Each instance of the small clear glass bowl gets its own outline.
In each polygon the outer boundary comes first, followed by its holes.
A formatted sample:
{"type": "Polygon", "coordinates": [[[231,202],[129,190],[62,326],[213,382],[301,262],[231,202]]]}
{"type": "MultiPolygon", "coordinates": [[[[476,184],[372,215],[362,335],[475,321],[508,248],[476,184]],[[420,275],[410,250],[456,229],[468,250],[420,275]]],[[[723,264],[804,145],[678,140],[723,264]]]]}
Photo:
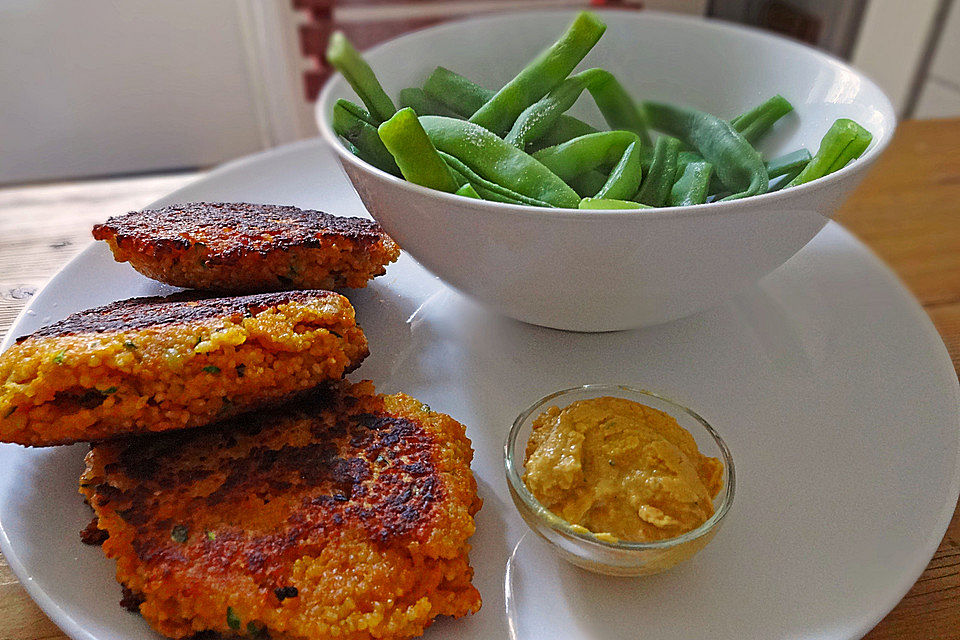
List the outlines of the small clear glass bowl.
{"type": "Polygon", "coordinates": [[[504,455],[506,477],[513,501],[523,518],[533,531],[549,542],[565,560],[590,571],[609,575],[632,576],[650,575],[667,570],[692,557],[711,541],[731,506],[735,492],[735,471],[732,456],[724,441],[708,422],[692,410],[655,393],[621,385],[591,384],[558,391],[541,399],[525,410],[516,418],[505,442],[504,455]],[[551,512],[536,499],[522,480],[525,449],[532,430],[532,422],[543,410],[553,405],[563,408],[576,401],[606,396],[620,397],[653,407],[674,417],[680,425],[692,434],[702,454],[720,459],[724,466],[724,484],[714,501],[715,513],[701,526],[678,537],[652,542],[609,541],[600,538],[581,526],[572,525],[551,512]]]}

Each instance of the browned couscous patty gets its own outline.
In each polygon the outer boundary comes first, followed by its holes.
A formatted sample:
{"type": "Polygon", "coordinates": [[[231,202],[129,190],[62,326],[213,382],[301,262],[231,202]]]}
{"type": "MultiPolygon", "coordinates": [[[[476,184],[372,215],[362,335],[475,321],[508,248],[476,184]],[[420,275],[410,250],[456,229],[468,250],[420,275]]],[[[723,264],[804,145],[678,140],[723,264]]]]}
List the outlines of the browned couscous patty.
{"type": "Polygon", "coordinates": [[[136,607],[156,630],[175,639],[210,630],[227,635],[284,638],[395,639],[419,635],[438,615],[461,616],[479,609],[482,599],[472,583],[468,540],[475,528],[473,517],[481,504],[470,468],[473,451],[461,424],[406,395],[378,396],[369,381],[352,385],[343,380],[289,407],[239,416],[219,424],[198,429],[119,439],[93,446],[79,488],[96,513],[98,526],[108,534],[102,550],[116,561],[116,575],[124,590],[124,604],[136,607]]]}
{"type": "Polygon", "coordinates": [[[200,203],[167,206],[161,209],[130,212],[94,226],[93,236],[109,244],[117,261],[128,261],[138,271],[150,278],[177,286],[206,290],[241,293],[307,289],[329,289],[343,287],[364,287],[369,279],[385,273],[385,266],[398,258],[400,250],[375,221],[360,218],[335,216],[324,212],[288,206],[236,203],[200,203]]]}
{"type": "Polygon", "coordinates": [[[121,434],[160,431],[201,425],[300,393],[357,367],[368,352],[366,338],[355,322],[354,310],[346,298],[328,291],[304,291],[223,298],[204,298],[194,294],[132,299],[78,313],[22,338],[0,356],[0,441],[39,446],[97,440],[121,434]]]}

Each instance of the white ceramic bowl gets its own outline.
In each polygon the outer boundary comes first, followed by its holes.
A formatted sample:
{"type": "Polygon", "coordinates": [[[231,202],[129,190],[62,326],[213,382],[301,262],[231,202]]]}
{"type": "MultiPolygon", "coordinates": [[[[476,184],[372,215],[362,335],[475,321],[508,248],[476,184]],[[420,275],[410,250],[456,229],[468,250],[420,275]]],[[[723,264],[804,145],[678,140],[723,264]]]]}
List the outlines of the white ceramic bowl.
{"type": "MultiPolygon", "coordinates": [[[[315,108],[321,134],[334,147],[339,160],[368,210],[392,237],[422,265],[454,287],[507,316],[538,325],[580,331],[608,331],[657,324],[709,308],[776,269],[813,238],[888,144],[897,122],[890,101],[874,83],[844,63],[812,48],[752,29],[715,21],[644,12],[602,11],[607,31],[579,68],[598,66],[611,70],[636,98],[678,102],[730,118],[779,92],[796,107],[763,142],[761,149],[771,157],[803,146],[815,153],[821,138],[835,119],[848,116],[866,127],[875,137],[863,157],[828,177],[794,188],[738,201],[647,211],[588,211],[549,209],[480,201],[431,190],[400,180],[359,160],[337,140],[329,121],[337,98],[358,99],[339,74],[326,84],[315,108]]],[[[574,15],[571,11],[536,11],[490,16],[449,23],[403,36],[364,53],[391,97],[407,86],[419,86],[437,65],[448,67],[491,89],[501,86],[562,32],[574,15]]],[[[594,106],[585,95],[571,112],[599,126],[603,124],[594,106]]]]}

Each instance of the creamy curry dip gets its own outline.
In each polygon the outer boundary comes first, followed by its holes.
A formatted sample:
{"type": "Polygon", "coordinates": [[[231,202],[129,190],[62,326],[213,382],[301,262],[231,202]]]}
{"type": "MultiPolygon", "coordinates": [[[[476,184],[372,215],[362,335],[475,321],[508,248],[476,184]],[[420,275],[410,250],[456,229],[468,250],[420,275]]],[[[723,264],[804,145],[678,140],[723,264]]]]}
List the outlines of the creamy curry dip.
{"type": "Polygon", "coordinates": [[[692,435],[667,414],[648,406],[622,398],[602,397],[575,402],[563,409],[550,407],[534,420],[532,433],[527,445],[523,481],[534,496],[556,515],[574,525],[581,526],[605,539],[645,542],[672,538],[699,527],[714,513],[713,500],[722,487],[723,464],[719,460],[701,454],[692,435]]]}

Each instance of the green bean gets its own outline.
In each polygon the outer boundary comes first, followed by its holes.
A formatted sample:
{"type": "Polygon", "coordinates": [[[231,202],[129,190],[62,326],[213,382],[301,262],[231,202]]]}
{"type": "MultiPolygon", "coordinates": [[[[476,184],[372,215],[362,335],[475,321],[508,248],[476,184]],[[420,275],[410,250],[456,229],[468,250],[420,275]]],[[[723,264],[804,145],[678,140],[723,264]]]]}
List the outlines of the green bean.
{"type": "MultiPolygon", "coordinates": [[[[423,87],[426,95],[441,103],[461,117],[468,118],[481,106],[492,98],[495,93],[444,67],[437,67],[428,78],[423,87]]],[[[563,114],[558,117],[554,125],[539,139],[528,147],[529,152],[562,143],[585,134],[598,132],[596,128],[576,118],[563,114]]]]}
{"type": "MultiPolygon", "coordinates": [[[[529,107],[517,119],[505,139],[522,149],[530,142],[534,142],[551,131],[562,116],[576,101],[584,90],[588,90],[611,129],[634,132],[649,144],[649,135],[642,113],[629,95],[611,73],[603,69],[593,68],[569,77],[543,98],[529,107]]],[[[567,140],[595,131],[591,126],[573,119],[562,123],[566,129],[574,130],[567,140]]],[[[559,140],[553,144],[559,144],[565,140],[559,140]]]]}
{"type": "Polygon", "coordinates": [[[872,134],[853,120],[845,119],[846,121],[843,126],[853,129],[856,133],[854,141],[847,146],[837,157],[828,170],[827,174],[832,173],[846,166],[851,160],[859,158],[867,148],[872,140],[872,134]]]}
{"type": "Polygon", "coordinates": [[[502,136],[507,133],[521,112],[549,92],[567,77],[598,41],[606,28],[596,15],[585,11],[580,13],[559,40],[539,55],[470,117],[470,121],[502,136]]]}
{"type": "Polygon", "coordinates": [[[599,167],[612,167],[619,161],[627,147],[639,139],[635,133],[627,131],[605,131],[585,135],[555,146],[542,149],[533,154],[535,158],[563,180],[571,180],[577,176],[599,167]]]}
{"type": "MultiPolygon", "coordinates": [[[[506,190],[511,195],[506,195],[502,193],[495,193],[488,189],[486,189],[481,185],[484,181],[474,174],[471,175],[475,182],[471,183],[456,167],[462,168],[468,173],[472,173],[467,167],[451,156],[440,152],[451,171],[459,186],[458,192],[466,186],[471,186],[481,199],[504,202],[515,204],[528,204],[521,200],[519,194],[514,194],[506,190]]],[[[539,203],[535,206],[551,206],[544,203],[539,203]]],[[[491,185],[500,189],[504,189],[496,185],[491,185]]]]}
{"type": "Polygon", "coordinates": [[[548,147],[558,145],[578,137],[592,133],[597,133],[598,131],[595,127],[565,114],[560,116],[554,126],[545,134],[537,140],[527,146],[528,153],[532,153],[548,147]]]}
{"type": "Polygon", "coordinates": [[[734,192],[724,199],[738,199],[766,192],[770,181],[761,156],[744,137],[727,122],[710,114],[695,110],[657,102],[645,101],[643,108],[653,128],[663,131],[682,140],[696,149],[704,159],[714,165],[715,170],[724,186],[734,192]]]}
{"type": "MultiPolygon", "coordinates": [[[[457,169],[448,162],[447,163],[448,167],[456,182],[458,186],[458,189],[469,183],[466,177],[460,173],[457,169]]],[[[447,159],[445,158],[443,153],[439,152],[445,163],[447,159]]]]}
{"type": "Polygon", "coordinates": [[[681,176],[688,164],[696,162],[704,162],[703,157],[696,151],[683,150],[678,153],[677,168],[677,179],[681,176]]]}
{"type": "MultiPolygon", "coordinates": [[[[694,151],[685,150],[678,153],[677,179],[680,178],[688,165],[695,162],[706,162],[698,152],[694,151]]],[[[708,195],[714,195],[723,191],[725,188],[714,171],[711,176],[710,183],[708,190],[708,195]]]]}
{"type": "Polygon", "coordinates": [[[578,194],[584,197],[592,196],[602,189],[607,181],[608,176],[599,170],[591,170],[569,179],[568,183],[578,194]]]}
{"type": "Polygon", "coordinates": [[[442,103],[461,117],[468,118],[493,97],[495,92],[478,85],[461,75],[439,65],[431,74],[423,85],[424,92],[430,97],[442,103]]]}
{"type": "Polygon", "coordinates": [[[777,121],[785,115],[793,110],[792,104],[782,96],[777,94],[765,102],[733,119],[730,124],[751,144],[755,144],[773,125],[777,121]]]}
{"type": "Polygon", "coordinates": [[[378,124],[389,119],[396,111],[394,104],[383,89],[369,65],[360,55],[341,31],[335,31],[330,37],[326,53],[326,60],[341,73],[367,107],[378,124]]]}
{"type": "Polygon", "coordinates": [[[805,183],[824,176],[840,169],[853,159],[857,158],[866,150],[872,139],[872,135],[864,128],[852,120],[843,118],[835,121],[823,138],[817,153],[806,166],[786,187],[790,187],[805,183]]]}
{"type": "Polygon", "coordinates": [[[555,208],[551,205],[544,203],[533,204],[525,201],[508,196],[503,195],[501,192],[489,190],[485,190],[481,187],[477,187],[476,190],[483,200],[528,206],[536,206],[546,208],[555,208]]]}
{"type": "Polygon", "coordinates": [[[396,112],[394,116],[382,124],[378,130],[383,143],[394,157],[405,179],[416,184],[446,192],[456,192],[458,185],[446,163],[440,156],[411,108],[407,107],[396,112]]]}
{"type": "MultiPolygon", "coordinates": [[[[775,121],[793,109],[791,104],[778,94],[757,107],[733,119],[730,124],[750,142],[754,143],[772,126],[775,121]]],[[[689,162],[704,161],[698,152],[682,151],[678,161],[678,177],[689,162]]],[[[721,193],[725,189],[715,171],[711,179],[710,194],[721,193]]],[[[772,179],[780,174],[775,175],[770,171],[771,163],[766,163],[768,171],[768,179],[772,179]]],[[[809,160],[809,152],[806,159],[809,160]]]]}
{"type": "MultiPolygon", "coordinates": [[[[790,175],[791,179],[797,175],[811,159],[811,155],[807,149],[803,148],[765,162],[771,186],[775,178],[786,175],[790,175]]],[[[678,162],[678,179],[689,162],[704,161],[697,152],[680,151],[678,162]]],[[[714,172],[709,189],[710,194],[715,195],[724,191],[724,187],[714,172]]],[[[776,191],[783,188],[790,180],[778,182],[776,189],[768,185],[768,192],[776,191]]]]}
{"type": "Polygon", "coordinates": [[[640,148],[641,162],[641,167],[642,175],[648,174],[653,160],[654,152],[652,146],[644,146],[640,148]]]}
{"type": "Polygon", "coordinates": [[[492,182],[501,185],[526,196],[560,207],[575,208],[580,198],[571,188],[545,166],[529,155],[506,142],[495,134],[472,122],[438,116],[423,116],[420,122],[436,148],[458,159],[479,175],[492,182]]]}
{"type": "Polygon", "coordinates": [[[465,197],[477,199],[482,199],[478,193],[472,185],[468,182],[455,191],[455,194],[465,197]]]}
{"type": "Polygon", "coordinates": [[[506,195],[500,191],[487,189],[479,186],[474,188],[483,200],[528,206],[535,206],[543,208],[555,208],[551,205],[538,201],[533,202],[515,197],[512,195],[506,195]]]}
{"type": "Polygon", "coordinates": [[[618,163],[611,172],[603,187],[597,191],[594,197],[601,199],[609,199],[626,200],[636,194],[641,183],[642,171],[641,167],[640,144],[639,140],[629,145],[618,163]]]}
{"type": "Polygon", "coordinates": [[[455,175],[460,177],[466,183],[471,184],[483,199],[511,203],[552,208],[554,205],[535,198],[529,197],[486,179],[478,174],[471,168],[454,156],[441,151],[440,154],[455,175]]]}
{"type": "Polygon", "coordinates": [[[341,99],[334,105],[332,122],[334,131],[350,144],[355,154],[363,160],[377,168],[396,176],[400,178],[401,172],[393,157],[384,145],[379,136],[376,126],[370,124],[371,116],[362,108],[351,102],[341,99]]]}
{"type": "Polygon", "coordinates": [[[642,114],[632,99],[610,72],[597,68],[592,68],[569,77],[540,100],[523,111],[514,123],[505,139],[519,148],[524,148],[528,142],[535,141],[547,133],[559,119],[560,115],[572,107],[584,90],[589,91],[611,129],[631,131],[649,141],[649,136],[642,114]]]}
{"type": "Polygon", "coordinates": [[[781,177],[777,179],[775,183],[771,182],[771,185],[768,189],[768,193],[779,191],[789,185],[803,170],[804,166],[797,166],[786,173],[781,177]]]}
{"type": "Polygon", "coordinates": [[[633,99],[611,73],[605,71],[593,80],[588,88],[603,117],[612,130],[624,130],[631,131],[637,134],[647,147],[652,144],[645,115],[633,99]]]}
{"type": "Polygon", "coordinates": [[[504,139],[520,149],[524,149],[527,143],[537,140],[548,132],[563,113],[573,106],[584,90],[607,73],[601,69],[589,69],[569,77],[538,101],[528,107],[521,113],[504,139]]]}
{"type": "Polygon", "coordinates": [[[800,171],[809,163],[812,157],[809,151],[805,147],[798,150],[778,157],[771,160],[766,163],[768,174],[771,180],[777,177],[791,173],[795,170],[800,171]]]}
{"type": "Polygon", "coordinates": [[[661,136],[655,143],[654,154],[650,169],[642,182],[639,190],[634,199],[639,202],[654,207],[660,207],[667,203],[675,180],[680,143],[678,139],[668,136],[661,136]]]}
{"type": "Polygon", "coordinates": [[[446,105],[434,99],[425,93],[422,89],[415,87],[400,90],[398,102],[401,108],[406,107],[411,107],[418,115],[439,115],[451,117],[459,117],[458,115],[446,107],[446,105]]]}
{"type": "Polygon", "coordinates": [[[593,198],[588,197],[581,200],[578,208],[583,210],[608,209],[646,209],[651,207],[637,202],[615,199],[593,198]]]}
{"type": "Polygon", "coordinates": [[[691,162],[685,167],[683,172],[673,185],[669,200],[670,206],[685,206],[705,203],[710,185],[710,179],[713,173],[713,166],[707,162],[691,162]]]}
{"type": "Polygon", "coordinates": [[[376,121],[371,114],[362,107],[351,101],[339,98],[335,104],[335,109],[338,107],[346,111],[353,116],[375,127],[379,126],[380,123],[376,121]]]}

